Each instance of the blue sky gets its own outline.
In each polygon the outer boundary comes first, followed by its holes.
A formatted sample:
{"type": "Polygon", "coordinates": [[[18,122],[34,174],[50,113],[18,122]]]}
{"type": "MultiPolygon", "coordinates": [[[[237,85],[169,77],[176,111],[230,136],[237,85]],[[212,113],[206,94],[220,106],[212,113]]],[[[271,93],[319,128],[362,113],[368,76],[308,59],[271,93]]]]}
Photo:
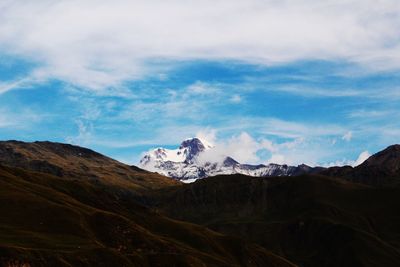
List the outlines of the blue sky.
{"type": "Polygon", "coordinates": [[[373,1],[327,1],[323,4],[305,1],[238,1],[233,4],[223,0],[211,8],[209,3],[186,3],[181,1],[140,3],[117,1],[112,5],[105,1],[49,1],[6,1],[0,5],[0,114],[0,140],[16,139],[26,141],[45,140],[73,143],[91,148],[127,163],[137,163],[142,153],[156,146],[175,147],[185,138],[199,136],[210,140],[241,162],[333,165],[354,164],[368,155],[400,141],[400,80],[399,5],[394,1],[382,1],[374,11],[369,8],[373,1]]]}

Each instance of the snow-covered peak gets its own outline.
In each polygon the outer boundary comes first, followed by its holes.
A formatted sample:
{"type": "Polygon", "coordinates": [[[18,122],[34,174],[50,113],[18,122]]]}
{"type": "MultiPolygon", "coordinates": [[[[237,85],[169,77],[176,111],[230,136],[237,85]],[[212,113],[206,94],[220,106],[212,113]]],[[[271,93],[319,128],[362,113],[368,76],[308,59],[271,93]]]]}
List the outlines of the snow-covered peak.
{"type": "Polygon", "coordinates": [[[156,148],[156,149],[148,151],[143,157],[140,162],[140,165],[143,166],[149,165],[151,162],[160,161],[165,161],[182,162],[185,160],[184,155],[180,153],[178,149],[172,150],[161,148],[156,148]]]}
{"type": "Polygon", "coordinates": [[[168,161],[180,163],[181,162],[186,162],[190,163],[194,161],[198,157],[200,153],[208,149],[212,148],[212,145],[208,142],[199,138],[190,138],[183,141],[180,146],[176,149],[167,149],[159,147],[153,150],[148,151],[143,157],[140,162],[141,166],[149,165],[153,161],[161,161],[166,162],[168,161]]]}
{"type": "Polygon", "coordinates": [[[208,154],[203,154],[206,150],[213,149],[213,145],[206,141],[199,138],[191,138],[183,141],[177,149],[172,149],[157,148],[146,153],[140,162],[140,166],[145,169],[150,171],[154,171],[173,178],[188,182],[197,179],[220,174],[232,174],[237,173],[254,176],[285,176],[298,175],[304,173],[312,172],[314,168],[301,166],[297,167],[291,166],[274,164],[262,165],[257,165],[241,164],[234,159],[228,156],[221,159],[216,162],[202,159],[198,157],[202,155],[209,159],[208,154]]]}
{"type": "Polygon", "coordinates": [[[184,140],[181,144],[178,150],[179,150],[178,153],[182,153],[184,155],[186,162],[192,162],[198,157],[200,153],[206,150],[211,148],[211,147],[207,142],[206,146],[200,139],[195,137],[196,138],[192,138],[184,140]]]}
{"type": "Polygon", "coordinates": [[[194,139],[198,139],[204,146],[206,150],[212,148],[214,148],[214,144],[211,142],[203,138],[197,137],[193,138],[194,139]]]}

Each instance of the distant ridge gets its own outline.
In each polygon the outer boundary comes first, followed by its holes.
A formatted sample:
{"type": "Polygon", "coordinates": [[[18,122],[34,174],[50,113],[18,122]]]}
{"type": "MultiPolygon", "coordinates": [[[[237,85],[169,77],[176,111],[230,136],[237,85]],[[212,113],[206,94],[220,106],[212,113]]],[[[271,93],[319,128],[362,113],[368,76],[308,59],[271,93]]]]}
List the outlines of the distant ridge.
{"type": "Polygon", "coordinates": [[[373,155],[361,164],[355,167],[348,166],[340,167],[332,167],[320,173],[329,176],[341,177],[353,182],[361,183],[375,186],[392,185],[400,184],[400,144],[396,144],[390,146],[383,150],[373,155]]]}
{"type": "Polygon", "coordinates": [[[271,163],[267,165],[261,164],[257,165],[245,164],[240,163],[228,155],[219,161],[208,161],[203,159],[205,158],[200,159],[206,151],[213,149],[213,146],[208,142],[195,137],[182,142],[178,149],[171,150],[162,148],[157,148],[146,153],[141,160],[139,166],[144,169],[162,174],[169,177],[186,182],[191,182],[197,179],[218,175],[235,174],[241,174],[260,177],[281,176],[295,176],[308,173],[316,173],[326,169],[321,167],[311,167],[304,164],[297,166],[280,165],[271,163]]]}
{"type": "Polygon", "coordinates": [[[271,163],[267,165],[261,164],[257,165],[243,164],[228,156],[218,162],[209,161],[199,160],[204,152],[214,148],[212,145],[204,145],[202,140],[195,138],[191,138],[182,142],[178,149],[172,150],[161,148],[154,149],[146,153],[141,160],[139,164],[140,167],[149,171],[158,173],[185,182],[192,182],[198,179],[219,175],[242,174],[257,177],[290,176],[297,176],[305,174],[320,174],[329,176],[340,177],[353,182],[361,183],[375,186],[397,184],[400,182],[400,144],[392,145],[370,157],[361,164],[355,167],[349,166],[337,166],[328,168],[322,167],[313,167],[303,164],[296,166],[283,165],[271,163]]]}

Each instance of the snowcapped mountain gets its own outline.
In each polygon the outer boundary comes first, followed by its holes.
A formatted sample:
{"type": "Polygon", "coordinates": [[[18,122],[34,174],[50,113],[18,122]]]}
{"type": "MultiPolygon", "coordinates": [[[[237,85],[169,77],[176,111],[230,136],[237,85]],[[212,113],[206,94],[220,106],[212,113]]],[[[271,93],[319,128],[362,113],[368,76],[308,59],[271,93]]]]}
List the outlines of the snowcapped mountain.
{"type": "Polygon", "coordinates": [[[184,163],[182,162],[191,163],[195,163],[196,160],[200,153],[208,149],[214,148],[211,144],[204,140],[200,140],[199,138],[190,138],[192,139],[187,139],[182,142],[179,148],[173,150],[162,148],[157,148],[151,151],[144,155],[140,162],[141,166],[152,166],[152,164],[160,162],[169,162],[167,161],[178,163],[184,163]]]}
{"type": "Polygon", "coordinates": [[[265,177],[266,176],[291,176],[321,171],[321,167],[313,168],[306,165],[293,166],[273,164],[264,165],[262,164],[258,165],[242,164],[228,156],[218,162],[210,162],[202,158],[205,152],[214,148],[212,144],[199,138],[191,138],[183,141],[178,149],[173,149],[157,148],[146,153],[140,161],[139,166],[144,169],[162,174],[163,175],[186,182],[191,182],[197,179],[212,176],[223,174],[234,174],[238,173],[253,176],[265,177]]]}

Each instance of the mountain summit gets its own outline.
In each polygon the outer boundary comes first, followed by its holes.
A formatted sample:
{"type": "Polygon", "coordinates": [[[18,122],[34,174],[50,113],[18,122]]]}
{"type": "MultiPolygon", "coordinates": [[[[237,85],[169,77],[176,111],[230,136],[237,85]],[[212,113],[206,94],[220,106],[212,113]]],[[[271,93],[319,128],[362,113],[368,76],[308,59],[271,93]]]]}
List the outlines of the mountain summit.
{"type": "Polygon", "coordinates": [[[192,138],[186,140],[182,142],[179,148],[179,152],[177,153],[181,153],[185,156],[185,161],[189,163],[193,163],[200,153],[208,149],[212,148],[213,147],[203,140],[203,141],[198,138],[192,138]]]}
{"type": "Polygon", "coordinates": [[[183,141],[178,149],[171,150],[160,147],[150,151],[144,155],[140,162],[140,166],[145,166],[149,169],[157,168],[154,164],[156,165],[160,162],[173,162],[182,163],[193,164],[201,153],[208,149],[213,147],[209,142],[202,140],[198,138],[191,138],[183,141]]]}
{"type": "Polygon", "coordinates": [[[190,182],[195,180],[201,178],[223,174],[243,174],[251,176],[291,176],[320,171],[324,168],[313,168],[306,165],[293,166],[274,164],[270,164],[266,165],[262,164],[257,165],[243,164],[240,163],[228,155],[217,161],[209,160],[205,152],[215,148],[212,144],[205,140],[196,137],[184,140],[177,149],[173,149],[157,148],[146,153],[141,160],[139,164],[141,168],[180,180],[186,182],[190,182]]]}

